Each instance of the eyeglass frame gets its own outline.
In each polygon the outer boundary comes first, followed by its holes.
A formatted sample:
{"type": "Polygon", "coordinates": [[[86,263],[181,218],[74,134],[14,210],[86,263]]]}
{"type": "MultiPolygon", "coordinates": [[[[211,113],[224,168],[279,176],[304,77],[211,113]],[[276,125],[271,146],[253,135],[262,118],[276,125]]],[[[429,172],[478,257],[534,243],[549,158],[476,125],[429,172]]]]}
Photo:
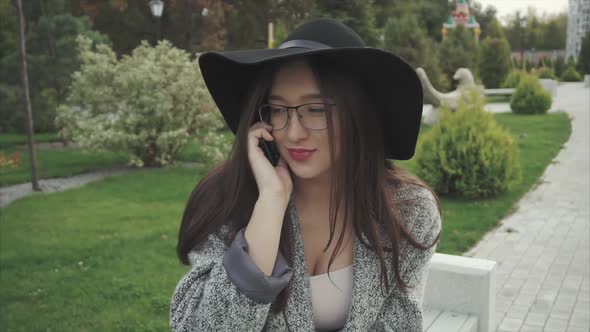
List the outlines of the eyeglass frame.
{"type": "Polygon", "coordinates": [[[332,110],[332,106],[336,106],[336,103],[307,103],[296,106],[289,106],[277,104],[265,103],[266,104],[261,104],[258,108],[259,119],[264,122],[262,118],[261,111],[262,107],[270,105],[273,106],[278,106],[286,108],[287,112],[287,120],[285,124],[282,128],[277,129],[273,128],[272,130],[281,130],[287,127],[290,119],[290,115],[289,111],[294,108],[298,116],[298,121],[303,127],[309,130],[324,130],[328,128],[327,124],[325,128],[317,129],[307,128],[299,119],[299,118],[304,116],[299,113],[300,107],[308,105],[322,105],[326,106],[327,112],[332,110]]]}

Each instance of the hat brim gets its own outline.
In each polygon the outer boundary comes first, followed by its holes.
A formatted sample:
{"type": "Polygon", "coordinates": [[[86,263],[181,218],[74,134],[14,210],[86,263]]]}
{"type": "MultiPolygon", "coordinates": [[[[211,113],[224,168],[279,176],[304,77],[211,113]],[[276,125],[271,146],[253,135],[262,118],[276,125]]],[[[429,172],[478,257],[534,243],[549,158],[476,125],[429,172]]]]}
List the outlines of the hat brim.
{"type": "Polygon", "coordinates": [[[214,52],[206,52],[199,57],[199,65],[206,85],[214,101],[220,110],[229,128],[236,134],[244,95],[252,83],[259,66],[276,60],[299,56],[319,54],[335,58],[361,80],[375,103],[382,119],[385,151],[386,159],[409,160],[414,154],[421,123],[423,98],[421,82],[413,68],[401,58],[387,51],[374,48],[351,47],[345,48],[312,49],[300,48],[249,50],[214,52]]]}

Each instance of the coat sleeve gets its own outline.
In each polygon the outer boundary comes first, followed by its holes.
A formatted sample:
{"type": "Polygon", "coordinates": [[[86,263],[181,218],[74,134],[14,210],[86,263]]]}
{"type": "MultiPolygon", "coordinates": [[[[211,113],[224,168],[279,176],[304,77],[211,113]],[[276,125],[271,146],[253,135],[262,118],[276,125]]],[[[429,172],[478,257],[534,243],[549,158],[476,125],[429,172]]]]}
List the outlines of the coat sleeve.
{"type": "Polygon", "coordinates": [[[216,234],[210,234],[208,240],[189,252],[189,257],[191,268],[178,283],[173,294],[170,309],[170,325],[173,331],[261,331],[265,324],[271,304],[279,292],[287,286],[292,276],[292,271],[279,251],[271,277],[267,276],[257,266],[248,254],[248,246],[244,236],[244,227],[237,234],[228,249],[223,242],[216,234]]]}
{"type": "MultiPolygon", "coordinates": [[[[415,248],[408,241],[402,240],[400,272],[402,279],[411,287],[405,292],[394,285],[382,306],[371,331],[406,332],[423,332],[422,303],[428,268],[428,263],[436,250],[437,244],[428,249],[415,248]]],[[[441,230],[441,217],[438,211],[435,199],[430,191],[423,189],[415,198],[415,204],[402,210],[402,214],[410,223],[411,232],[418,242],[428,245],[432,243],[441,230]]]]}

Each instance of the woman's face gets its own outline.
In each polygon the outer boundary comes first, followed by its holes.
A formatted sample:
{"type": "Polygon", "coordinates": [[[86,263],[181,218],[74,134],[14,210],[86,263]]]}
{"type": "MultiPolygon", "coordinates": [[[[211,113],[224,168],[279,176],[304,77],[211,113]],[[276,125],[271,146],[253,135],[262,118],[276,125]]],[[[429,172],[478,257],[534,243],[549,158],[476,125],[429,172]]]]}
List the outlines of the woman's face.
{"type": "MultiPolygon", "coordinates": [[[[287,125],[282,129],[278,130],[272,129],[272,134],[280,154],[287,163],[295,176],[302,179],[310,179],[327,174],[331,168],[328,129],[315,130],[305,128],[301,123],[294,109],[290,109],[287,125]],[[307,156],[303,154],[298,154],[292,149],[299,149],[314,150],[307,156]]],[[[270,93],[268,103],[289,106],[295,106],[310,103],[323,103],[318,84],[309,65],[304,61],[297,61],[285,64],[276,72],[270,93]]],[[[339,160],[340,150],[340,130],[337,106],[331,106],[332,122],[334,131],[335,159],[339,160]]],[[[333,99],[328,98],[328,102],[335,103],[333,99]]]]}

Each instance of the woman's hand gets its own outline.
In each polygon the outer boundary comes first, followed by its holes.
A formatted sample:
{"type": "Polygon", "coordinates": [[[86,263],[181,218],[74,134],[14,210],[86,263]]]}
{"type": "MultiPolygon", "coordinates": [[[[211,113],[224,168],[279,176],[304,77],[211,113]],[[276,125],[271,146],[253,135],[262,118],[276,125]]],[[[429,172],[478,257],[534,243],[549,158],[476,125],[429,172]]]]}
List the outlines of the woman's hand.
{"type": "Polygon", "coordinates": [[[267,141],[274,141],[274,137],[270,134],[271,126],[262,122],[258,122],[250,127],[248,134],[248,157],[258,188],[260,196],[264,196],[268,197],[281,199],[284,204],[288,204],[292,191],[292,182],[288,165],[281,157],[275,168],[266,157],[263,151],[258,145],[261,138],[267,141]]]}

